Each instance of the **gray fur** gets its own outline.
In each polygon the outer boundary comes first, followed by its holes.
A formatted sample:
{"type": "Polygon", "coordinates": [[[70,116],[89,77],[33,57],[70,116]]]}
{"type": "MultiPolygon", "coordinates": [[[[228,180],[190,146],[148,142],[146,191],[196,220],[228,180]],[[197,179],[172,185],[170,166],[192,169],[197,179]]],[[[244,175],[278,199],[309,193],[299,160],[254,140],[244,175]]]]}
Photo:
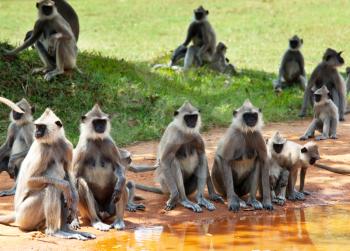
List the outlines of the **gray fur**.
{"type": "Polygon", "coordinates": [[[219,42],[217,46],[214,54],[210,64],[210,68],[215,71],[226,74],[231,75],[233,75],[237,73],[236,69],[235,69],[234,65],[229,63],[227,58],[226,57],[227,46],[224,43],[220,42],[219,42]]]}

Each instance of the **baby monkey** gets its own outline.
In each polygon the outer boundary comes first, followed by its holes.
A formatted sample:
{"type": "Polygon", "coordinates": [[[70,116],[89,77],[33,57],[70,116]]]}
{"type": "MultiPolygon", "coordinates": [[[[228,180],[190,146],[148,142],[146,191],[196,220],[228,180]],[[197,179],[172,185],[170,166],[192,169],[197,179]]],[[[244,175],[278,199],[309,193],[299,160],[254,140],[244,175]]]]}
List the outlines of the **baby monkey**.
{"type": "Polygon", "coordinates": [[[226,74],[231,75],[237,74],[237,72],[233,64],[229,63],[229,59],[227,58],[226,57],[227,47],[224,43],[220,42],[219,42],[216,47],[216,49],[211,62],[210,64],[210,68],[215,71],[226,74]]]}

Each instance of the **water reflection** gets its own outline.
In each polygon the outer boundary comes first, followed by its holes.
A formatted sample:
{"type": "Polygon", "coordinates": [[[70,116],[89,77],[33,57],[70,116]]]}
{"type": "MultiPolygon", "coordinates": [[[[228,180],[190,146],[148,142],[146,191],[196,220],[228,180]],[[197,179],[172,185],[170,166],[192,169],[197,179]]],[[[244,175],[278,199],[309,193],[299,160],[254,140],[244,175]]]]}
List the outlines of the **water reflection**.
{"type": "Polygon", "coordinates": [[[126,250],[246,250],[327,250],[331,249],[338,250],[342,250],[350,244],[350,229],[348,225],[350,221],[350,206],[336,206],[332,207],[321,207],[301,209],[287,209],[283,212],[265,213],[257,213],[253,212],[248,216],[241,216],[238,214],[232,214],[228,217],[217,218],[213,220],[197,222],[190,222],[160,226],[145,226],[137,228],[135,231],[127,232],[114,233],[112,238],[107,238],[103,240],[99,240],[95,248],[99,250],[107,250],[111,249],[126,250]]]}

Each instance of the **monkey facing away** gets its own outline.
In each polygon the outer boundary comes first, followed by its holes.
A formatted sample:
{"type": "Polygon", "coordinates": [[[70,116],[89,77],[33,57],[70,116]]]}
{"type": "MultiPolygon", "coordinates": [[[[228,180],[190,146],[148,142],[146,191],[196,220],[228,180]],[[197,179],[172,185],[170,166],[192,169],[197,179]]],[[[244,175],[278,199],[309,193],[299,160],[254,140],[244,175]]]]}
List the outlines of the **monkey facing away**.
{"type": "Polygon", "coordinates": [[[210,202],[204,198],[204,193],[205,185],[208,184],[208,189],[209,195],[212,200],[223,200],[220,196],[215,193],[209,174],[208,163],[206,158],[204,141],[200,133],[201,120],[200,111],[189,102],[185,102],[179,109],[175,111],[173,121],[169,124],[164,133],[159,144],[157,157],[159,165],[156,170],[155,175],[161,186],[161,189],[149,187],[143,185],[135,184],[138,189],[164,194],[170,194],[169,200],[166,203],[165,210],[172,210],[178,202],[185,207],[191,209],[195,212],[202,212],[201,205],[210,210],[214,210],[215,206],[210,202]],[[196,196],[197,204],[188,200],[187,196],[196,191],[196,196]]]}
{"type": "Polygon", "coordinates": [[[232,65],[226,57],[227,46],[223,43],[221,42],[220,41],[216,47],[216,48],[215,52],[213,56],[210,64],[210,68],[218,72],[227,74],[232,75],[236,74],[237,72],[234,66],[235,65],[232,65]]]}
{"type": "Polygon", "coordinates": [[[14,55],[29,47],[35,43],[40,57],[44,64],[44,67],[32,70],[35,72],[42,72],[46,73],[44,77],[46,80],[50,80],[54,77],[60,74],[63,74],[65,70],[71,70],[76,68],[76,61],[78,50],[76,44],[76,39],[70,25],[61,15],[58,11],[54,1],[50,0],[41,0],[37,5],[39,16],[38,20],[35,23],[33,31],[31,35],[22,45],[15,49],[7,52],[7,55],[14,55]],[[40,40],[43,36],[47,44],[47,49],[45,46],[40,40]]]}
{"type": "Polygon", "coordinates": [[[310,78],[304,93],[304,98],[302,108],[299,116],[305,116],[309,100],[312,101],[312,93],[316,90],[320,88],[325,84],[328,89],[333,101],[338,108],[339,118],[340,122],[345,120],[344,116],[346,109],[347,104],[346,99],[346,89],[345,82],[342,76],[338,72],[337,68],[342,66],[344,64],[344,60],[342,56],[341,57],[342,52],[338,52],[332,49],[328,48],[325,52],[323,56],[322,62],[315,68],[310,78]]]}
{"type": "Polygon", "coordinates": [[[231,125],[219,142],[216,153],[212,170],[212,177],[215,188],[221,194],[227,197],[229,211],[238,211],[240,207],[245,207],[246,203],[239,198],[249,193],[249,198],[247,204],[251,205],[254,209],[260,209],[265,208],[269,210],[273,209],[271,198],[269,180],[269,170],[267,165],[267,150],[265,142],[261,133],[261,129],[263,125],[263,120],[261,110],[253,106],[249,100],[246,100],[242,106],[233,112],[234,117],[231,125]],[[259,202],[255,196],[261,183],[262,191],[263,203],[259,202]]]}
{"type": "Polygon", "coordinates": [[[322,87],[314,92],[314,97],[315,102],[314,107],[314,117],[311,123],[305,133],[299,140],[305,140],[314,137],[315,129],[323,133],[315,138],[317,140],[324,140],[329,138],[333,139],[337,139],[336,132],[338,124],[339,117],[338,113],[338,109],[329,96],[329,92],[326,86],[322,86],[322,87]]]}
{"type": "Polygon", "coordinates": [[[303,40],[296,35],[295,35],[289,39],[289,47],[285,53],[282,59],[280,66],[278,79],[273,82],[274,87],[276,92],[281,92],[283,87],[290,86],[295,83],[299,83],[304,91],[306,84],[306,76],[304,62],[304,58],[300,50],[303,44],[303,40]]]}
{"type": "Polygon", "coordinates": [[[81,119],[81,125],[79,141],[74,151],[73,163],[75,176],[77,180],[77,184],[79,196],[79,211],[82,217],[89,219],[91,225],[95,228],[102,231],[108,231],[111,227],[119,230],[125,228],[124,219],[124,212],[128,199],[128,192],[126,187],[125,168],[122,163],[120,152],[110,135],[111,128],[109,115],[102,112],[99,106],[95,105],[92,110],[87,113],[81,119]],[[110,225],[103,223],[102,221],[113,216],[116,220],[110,225]]]}
{"type": "Polygon", "coordinates": [[[0,223],[7,224],[14,222],[18,225],[21,230],[28,231],[34,231],[45,227],[45,234],[61,238],[85,240],[96,237],[87,233],[73,231],[69,230],[68,224],[74,214],[75,215],[78,196],[77,195],[72,174],[72,155],[73,151],[72,144],[66,139],[62,123],[58,117],[50,109],[46,109],[40,118],[35,121],[35,139],[31,146],[29,151],[22,163],[17,182],[17,188],[14,201],[15,203],[15,211],[12,216],[0,216],[0,223]]]}
{"type": "Polygon", "coordinates": [[[175,51],[172,57],[171,61],[170,66],[173,66],[178,61],[185,56],[184,65],[185,70],[189,69],[192,65],[198,66],[202,66],[203,62],[210,62],[215,51],[216,43],[216,37],[215,32],[208,20],[207,17],[209,15],[209,11],[203,8],[203,6],[199,6],[198,8],[194,10],[194,19],[189,26],[186,37],[184,43],[179,46],[175,51]],[[192,41],[192,44],[189,48],[188,46],[192,41]]]}
{"type": "MultiPolygon", "coordinates": [[[[31,145],[33,141],[34,131],[34,126],[33,119],[32,115],[35,109],[30,105],[26,99],[23,99],[15,104],[18,108],[20,112],[12,110],[10,114],[10,118],[11,122],[8,128],[7,136],[6,140],[0,148],[0,173],[5,170],[9,174],[11,178],[16,179],[23,160],[27,154],[31,145]]],[[[5,196],[14,195],[16,190],[16,183],[12,188],[8,190],[0,191],[0,196],[5,196]]]]}
{"type": "Polygon", "coordinates": [[[276,132],[267,142],[268,157],[269,159],[268,163],[269,167],[270,179],[271,194],[272,202],[280,205],[284,205],[286,198],[286,190],[288,182],[289,177],[289,173],[288,169],[279,165],[276,158],[282,151],[285,144],[287,140],[281,136],[279,132],[276,132]]]}

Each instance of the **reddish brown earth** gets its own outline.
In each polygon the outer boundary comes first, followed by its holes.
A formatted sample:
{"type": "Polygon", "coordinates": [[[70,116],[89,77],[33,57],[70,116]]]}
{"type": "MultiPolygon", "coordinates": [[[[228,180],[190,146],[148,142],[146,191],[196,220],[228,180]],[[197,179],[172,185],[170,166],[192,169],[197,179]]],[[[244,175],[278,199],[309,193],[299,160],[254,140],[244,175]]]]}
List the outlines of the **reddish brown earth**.
{"type": "MultiPolygon", "coordinates": [[[[306,190],[313,192],[305,201],[293,203],[288,201],[284,207],[276,206],[274,212],[260,211],[241,211],[237,213],[237,217],[254,214],[264,215],[277,214],[283,213],[288,208],[292,208],[307,207],[319,205],[344,204],[350,202],[350,179],[348,176],[340,175],[321,170],[311,166],[308,171],[306,182],[306,190]]],[[[213,219],[218,219],[226,215],[233,215],[233,213],[227,211],[226,205],[216,203],[217,209],[213,212],[205,211],[202,213],[196,214],[179,206],[173,211],[167,212],[162,209],[166,201],[167,197],[140,191],[136,193],[146,199],[142,202],[146,205],[146,211],[133,213],[127,212],[125,216],[127,231],[131,231],[138,226],[144,226],[158,224],[168,224],[187,221],[197,221],[213,219]]],[[[74,241],[63,240],[47,237],[40,232],[34,232],[26,233],[22,232],[16,227],[0,225],[0,250],[26,249],[38,250],[58,249],[62,250],[75,249],[86,247],[86,243],[74,241]]],[[[348,116],[346,122],[341,123],[338,132],[339,140],[330,140],[319,142],[321,156],[322,160],[318,163],[328,164],[332,166],[347,167],[350,162],[350,116],[348,116]]],[[[264,136],[269,138],[277,129],[286,137],[291,140],[298,141],[299,135],[301,137],[310,120],[284,123],[275,123],[267,125],[264,129],[264,136]]],[[[143,142],[126,147],[132,152],[135,163],[144,163],[153,164],[157,149],[157,141],[143,142]]],[[[217,143],[219,139],[226,130],[220,128],[213,129],[204,134],[209,162],[209,166],[211,166],[217,143]]],[[[140,183],[149,184],[154,184],[153,172],[137,174],[131,173],[127,174],[128,178],[140,183]]],[[[2,197],[0,200],[0,214],[9,214],[13,208],[13,197],[2,197]]],[[[83,231],[87,231],[96,234],[98,239],[93,241],[89,241],[89,246],[104,237],[108,236],[112,233],[103,233],[97,231],[83,223],[83,231]]],[[[13,182],[5,173],[0,175],[0,189],[10,188],[13,182]]]]}

